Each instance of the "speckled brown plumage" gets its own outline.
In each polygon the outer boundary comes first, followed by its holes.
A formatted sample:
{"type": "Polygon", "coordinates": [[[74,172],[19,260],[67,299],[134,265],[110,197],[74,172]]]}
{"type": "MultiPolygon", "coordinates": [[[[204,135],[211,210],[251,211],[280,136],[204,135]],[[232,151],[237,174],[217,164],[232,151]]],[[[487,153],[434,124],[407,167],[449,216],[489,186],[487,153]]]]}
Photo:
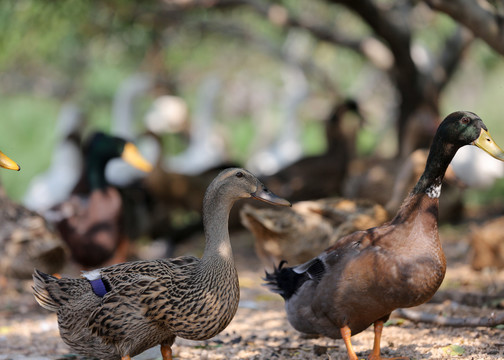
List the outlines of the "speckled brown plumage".
{"type": "Polygon", "coordinates": [[[238,199],[251,197],[279,205],[290,205],[287,201],[277,197],[267,190],[252,174],[242,169],[229,169],[220,173],[210,185],[205,196],[203,208],[206,242],[203,258],[183,257],[172,259],[124,263],[84,273],[85,279],[57,279],[38,271],[34,273],[34,288],[35,296],[40,305],[58,314],[58,322],[62,339],[78,353],[108,360],[135,355],[161,343],[165,359],[171,358],[171,346],[176,336],[196,340],[203,340],[215,336],[229,324],[237,309],[239,298],[238,278],[233,259],[227,226],[229,213],[233,203],[238,199]],[[88,281],[100,277],[108,291],[103,297],[96,295],[88,281]]]}
{"type": "Polygon", "coordinates": [[[440,195],[442,179],[451,160],[461,146],[474,144],[504,161],[504,153],[491,139],[481,119],[475,114],[468,112],[457,112],[450,115],[441,123],[435,136],[423,174],[392,220],[379,227],[353,233],[341,239],[314,259],[293,268],[282,267],[283,263],[272,273],[266,276],[267,283],[273,291],[280,293],[285,298],[287,315],[290,323],[299,331],[311,334],[320,334],[334,338],[344,338],[350,360],[358,360],[350,341],[350,336],[361,332],[373,323],[375,328],[375,342],[369,359],[380,359],[380,340],[383,324],[395,308],[419,305],[432,297],[444,278],[446,263],[438,235],[438,199],[440,195]]]}
{"type": "Polygon", "coordinates": [[[256,252],[267,269],[285,259],[292,266],[309,260],[344,236],[357,231],[380,225],[389,219],[387,212],[382,206],[365,199],[326,198],[312,201],[303,201],[293,204],[292,208],[257,208],[247,204],[240,210],[242,224],[254,234],[256,252]]]}
{"type": "Polygon", "coordinates": [[[0,274],[19,279],[30,279],[34,266],[50,273],[60,272],[68,257],[68,250],[55,229],[51,228],[42,216],[9,199],[0,184],[0,274]]]}
{"type": "MultiPolygon", "coordinates": [[[[7,196],[2,186],[0,186],[0,274],[20,279],[26,279],[30,278],[34,265],[50,273],[59,271],[66,261],[66,249],[60,238],[40,215],[10,200],[7,196]]],[[[20,166],[0,151],[0,167],[20,171],[20,166]]]]}

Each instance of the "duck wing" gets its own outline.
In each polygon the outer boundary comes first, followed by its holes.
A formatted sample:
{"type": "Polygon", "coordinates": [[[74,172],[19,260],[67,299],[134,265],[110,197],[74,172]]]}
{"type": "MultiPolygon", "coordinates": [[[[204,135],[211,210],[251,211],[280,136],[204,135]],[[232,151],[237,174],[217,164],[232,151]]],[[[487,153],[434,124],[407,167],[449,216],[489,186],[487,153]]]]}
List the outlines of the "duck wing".
{"type": "Polygon", "coordinates": [[[168,323],[175,320],[176,314],[174,307],[180,303],[185,294],[184,284],[190,283],[196,266],[200,259],[193,257],[182,257],[168,260],[140,261],[115,265],[108,268],[101,269],[102,280],[112,288],[104,295],[101,304],[91,314],[88,320],[88,325],[92,333],[99,336],[107,343],[134,341],[140,336],[149,336],[153,331],[160,334],[170,332],[168,323]],[[145,334],[139,335],[139,331],[145,334]]]}

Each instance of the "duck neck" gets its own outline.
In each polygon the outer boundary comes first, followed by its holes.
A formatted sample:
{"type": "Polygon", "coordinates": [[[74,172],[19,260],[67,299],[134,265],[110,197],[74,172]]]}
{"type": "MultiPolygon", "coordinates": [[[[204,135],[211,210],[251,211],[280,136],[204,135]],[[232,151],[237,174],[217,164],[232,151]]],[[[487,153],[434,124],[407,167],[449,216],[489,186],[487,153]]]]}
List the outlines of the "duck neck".
{"type": "Polygon", "coordinates": [[[213,191],[207,191],[203,203],[203,219],[206,242],[205,249],[202,260],[210,259],[214,262],[220,259],[233,264],[233,257],[229,234],[228,225],[229,214],[233,203],[227,199],[217,196],[218,189],[213,189],[213,191]],[[215,199],[220,199],[220,201],[215,201],[215,199]]]}
{"type": "Polygon", "coordinates": [[[454,145],[444,143],[438,139],[435,139],[431,147],[424,172],[413,189],[411,195],[423,194],[423,193],[427,194],[430,198],[439,198],[441,191],[441,184],[446,171],[458,148],[454,145]]]}
{"type": "Polygon", "coordinates": [[[99,158],[94,158],[87,161],[86,168],[86,174],[89,187],[91,191],[101,189],[105,189],[108,185],[105,174],[105,170],[108,160],[104,160],[99,158]]]}

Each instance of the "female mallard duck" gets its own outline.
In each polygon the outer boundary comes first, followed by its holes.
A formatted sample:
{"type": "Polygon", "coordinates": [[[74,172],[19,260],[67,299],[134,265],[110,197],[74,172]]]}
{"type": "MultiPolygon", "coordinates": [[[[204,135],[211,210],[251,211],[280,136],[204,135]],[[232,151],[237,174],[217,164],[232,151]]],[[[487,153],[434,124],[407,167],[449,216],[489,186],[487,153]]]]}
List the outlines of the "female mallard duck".
{"type": "Polygon", "coordinates": [[[500,160],[504,160],[504,153],[492,140],[482,120],[472,112],[456,112],[449,115],[440,125],[432,143],[425,171],[392,220],[382,226],[356,232],[344,237],[317,257],[301,265],[291,268],[279,266],[272,274],[266,274],[267,285],[274,291],[282,295],[286,302],[286,309],[289,322],[299,331],[310,334],[320,334],[333,338],[343,338],[347,349],[349,359],[358,360],[349,338],[374,324],[375,340],[370,359],[380,359],[380,341],[383,324],[395,308],[418,306],[430,299],[439,287],[445,275],[446,261],[440,242],[437,225],[438,203],[443,176],[451,160],[459,148],[468,144],[476,145],[500,160]]]}
{"type": "Polygon", "coordinates": [[[163,360],[171,359],[171,347],[176,336],[196,340],[203,340],[215,336],[229,324],[237,309],[239,298],[238,278],[233,258],[227,225],[230,210],[234,202],[241,198],[253,198],[273,204],[288,206],[289,202],[272,194],[248,171],[232,167],[220,173],[208,187],[203,204],[206,245],[202,259],[188,256],[165,260],[141,261],[120,264],[84,273],[85,279],[57,279],[36,270],[34,274],[34,284],[35,297],[42,307],[57,312],[60,331],[63,340],[78,353],[103,359],[126,359],[160,343],[163,360]]]}
{"type": "MultiPolygon", "coordinates": [[[[52,273],[60,271],[66,260],[66,248],[60,238],[48,225],[44,218],[38,214],[10,200],[1,186],[0,188],[0,275],[20,279],[29,279],[35,265],[48,272],[52,273]]],[[[0,166],[12,170],[20,170],[19,166],[0,151],[0,166]]]]}
{"type": "Polygon", "coordinates": [[[137,148],[134,144],[123,139],[98,132],[93,135],[84,151],[84,167],[83,177],[77,186],[69,200],[56,207],[52,212],[47,214],[48,218],[55,220],[57,229],[71,250],[72,256],[80,265],[87,267],[93,267],[101,265],[111,259],[121,245],[126,245],[127,241],[121,225],[122,200],[119,191],[107,183],[105,175],[105,167],[111,159],[121,157],[129,164],[143,171],[150,171],[152,167],[140,154],[137,148]]]}

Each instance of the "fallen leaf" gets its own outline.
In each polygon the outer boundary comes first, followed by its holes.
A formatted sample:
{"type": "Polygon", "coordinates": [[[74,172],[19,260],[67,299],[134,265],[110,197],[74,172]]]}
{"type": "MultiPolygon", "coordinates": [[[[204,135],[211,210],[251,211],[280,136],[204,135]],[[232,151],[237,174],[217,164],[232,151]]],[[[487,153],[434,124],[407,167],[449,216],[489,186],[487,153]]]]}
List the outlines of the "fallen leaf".
{"type": "Polygon", "coordinates": [[[465,349],[462,347],[458,345],[451,345],[442,348],[444,352],[451,356],[461,356],[465,353],[465,349]]]}

